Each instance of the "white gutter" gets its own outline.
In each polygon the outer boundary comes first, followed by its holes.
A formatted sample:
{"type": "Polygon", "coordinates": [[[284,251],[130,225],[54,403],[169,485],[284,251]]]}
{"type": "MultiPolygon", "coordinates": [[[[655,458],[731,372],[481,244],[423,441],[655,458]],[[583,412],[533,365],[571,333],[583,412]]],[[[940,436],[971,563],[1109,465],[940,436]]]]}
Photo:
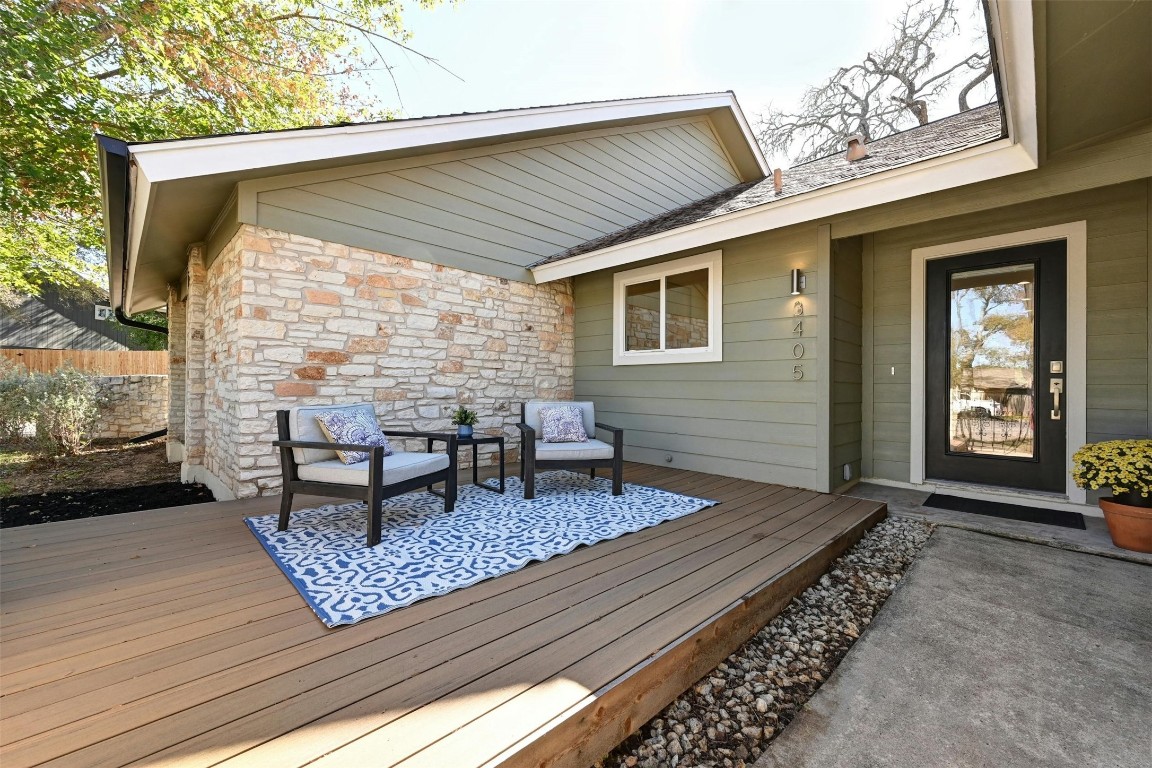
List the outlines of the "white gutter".
{"type": "Polygon", "coordinates": [[[132,301],[139,251],[143,236],[144,225],[148,218],[146,214],[150,203],[151,183],[135,161],[134,153],[130,147],[129,152],[129,206],[126,214],[129,218],[128,227],[128,240],[126,252],[127,265],[126,263],[127,283],[124,290],[124,313],[130,316],[133,314],[132,301]]]}

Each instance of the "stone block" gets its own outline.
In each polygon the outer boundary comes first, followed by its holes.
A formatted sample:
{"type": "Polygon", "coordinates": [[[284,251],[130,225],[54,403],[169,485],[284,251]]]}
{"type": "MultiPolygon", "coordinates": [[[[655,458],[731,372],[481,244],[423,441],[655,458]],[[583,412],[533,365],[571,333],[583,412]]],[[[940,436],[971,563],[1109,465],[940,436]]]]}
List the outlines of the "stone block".
{"type": "Polygon", "coordinates": [[[302,260],[298,257],[291,255],[284,255],[273,253],[261,253],[257,259],[257,266],[261,269],[292,273],[301,273],[305,271],[305,266],[302,260]]]}
{"type": "Polygon", "coordinates": [[[322,380],[326,378],[326,369],[322,366],[306,366],[294,369],[294,374],[297,378],[307,380],[322,380]]]}
{"type": "Polygon", "coordinates": [[[383,353],[388,351],[389,343],[389,339],[385,338],[356,338],[350,340],[346,349],[351,353],[355,354],[366,353],[383,353]]]}
{"type": "Polygon", "coordinates": [[[345,363],[350,360],[350,356],[344,352],[334,351],[327,351],[309,350],[306,355],[308,362],[316,362],[335,365],[345,363]]]}
{"type": "Polygon", "coordinates": [[[280,340],[284,338],[287,331],[286,325],[281,322],[245,318],[238,321],[238,331],[240,336],[280,340]]]}
{"type": "Polygon", "coordinates": [[[405,326],[411,329],[424,330],[430,330],[435,329],[438,323],[437,318],[433,316],[413,314],[409,314],[404,321],[405,326]]]}
{"type": "Polygon", "coordinates": [[[376,365],[365,365],[349,364],[340,366],[338,371],[341,376],[373,376],[376,372],[376,365]]]}
{"type": "Polygon", "coordinates": [[[309,383],[285,381],[275,383],[274,392],[277,397],[303,397],[314,396],[316,393],[316,385],[309,383]]]}
{"type": "Polygon", "coordinates": [[[336,306],[340,305],[342,297],[338,293],[328,290],[304,289],[304,300],[310,303],[336,306]]]}
{"type": "Polygon", "coordinates": [[[325,324],[325,329],[332,332],[357,336],[375,336],[377,332],[377,324],[371,321],[348,318],[336,318],[328,320],[325,324]]]}

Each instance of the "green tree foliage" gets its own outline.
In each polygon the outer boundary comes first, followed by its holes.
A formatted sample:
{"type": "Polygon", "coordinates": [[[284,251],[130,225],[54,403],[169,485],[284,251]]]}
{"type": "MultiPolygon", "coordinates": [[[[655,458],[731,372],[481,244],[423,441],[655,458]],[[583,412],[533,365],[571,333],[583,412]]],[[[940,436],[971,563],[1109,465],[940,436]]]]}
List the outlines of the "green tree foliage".
{"type": "MultiPolygon", "coordinates": [[[[136,348],[158,351],[168,349],[169,345],[168,336],[161,333],[129,326],[124,326],[127,333],[131,338],[136,348]]],[[[168,318],[165,313],[152,310],[135,313],[131,319],[163,327],[168,327],[168,318]]]]}
{"type": "MultiPolygon", "coordinates": [[[[47,281],[66,288],[104,273],[94,131],[133,141],[239,131],[252,131],[386,117],[379,99],[356,87],[372,72],[389,69],[386,55],[410,50],[401,16],[403,0],[326,0],[320,3],[283,0],[6,0],[0,4],[0,293],[35,293],[47,281]]],[[[440,0],[417,0],[421,6],[434,6],[440,0]]]]}

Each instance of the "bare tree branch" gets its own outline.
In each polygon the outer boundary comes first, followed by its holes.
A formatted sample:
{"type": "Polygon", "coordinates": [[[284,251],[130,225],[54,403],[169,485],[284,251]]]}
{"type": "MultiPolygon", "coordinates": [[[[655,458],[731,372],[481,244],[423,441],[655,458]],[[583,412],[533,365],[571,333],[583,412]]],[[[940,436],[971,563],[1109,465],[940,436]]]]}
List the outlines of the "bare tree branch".
{"type": "Polygon", "coordinates": [[[967,109],[969,95],[992,75],[986,35],[976,39],[961,57],[943,60],[941,52],[954,47],[946,44],[962,32],[957,17],[961,0],[909,0],[902,14],[893,24],[892,38],[882,47],[869,53],[860,63],[842,67],[822,84],[806,90],[795,112],[771,107],[759,116],[758,138],[767,151],[789,155],[796,163],[841,151],[846,137],[859,132],[869,141],[930,121],[930,113],[941,98],[955,91],[957,81],[966,71],[975,73],[960,92],[961,110],[967,109]]]}

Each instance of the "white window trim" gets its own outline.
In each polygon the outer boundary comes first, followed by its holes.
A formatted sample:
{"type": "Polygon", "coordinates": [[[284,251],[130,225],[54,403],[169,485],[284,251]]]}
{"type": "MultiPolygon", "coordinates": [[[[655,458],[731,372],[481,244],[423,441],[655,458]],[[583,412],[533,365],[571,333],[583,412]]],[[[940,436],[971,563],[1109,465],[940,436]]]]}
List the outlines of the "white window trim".
{"type": "Polygon", "coordinates": [[[717,250],[615,274],[613,296],[613,366],[705,362],[722,361],[722,251],[717,250]],[[665,306],[664,280],[667,276],[708,268],[708,329],[709,343],[704,348],[625,351],[625,290],[628,285],[655,280],[661,281],[660,306],[660,342],[664,344],[665,306]]]}

